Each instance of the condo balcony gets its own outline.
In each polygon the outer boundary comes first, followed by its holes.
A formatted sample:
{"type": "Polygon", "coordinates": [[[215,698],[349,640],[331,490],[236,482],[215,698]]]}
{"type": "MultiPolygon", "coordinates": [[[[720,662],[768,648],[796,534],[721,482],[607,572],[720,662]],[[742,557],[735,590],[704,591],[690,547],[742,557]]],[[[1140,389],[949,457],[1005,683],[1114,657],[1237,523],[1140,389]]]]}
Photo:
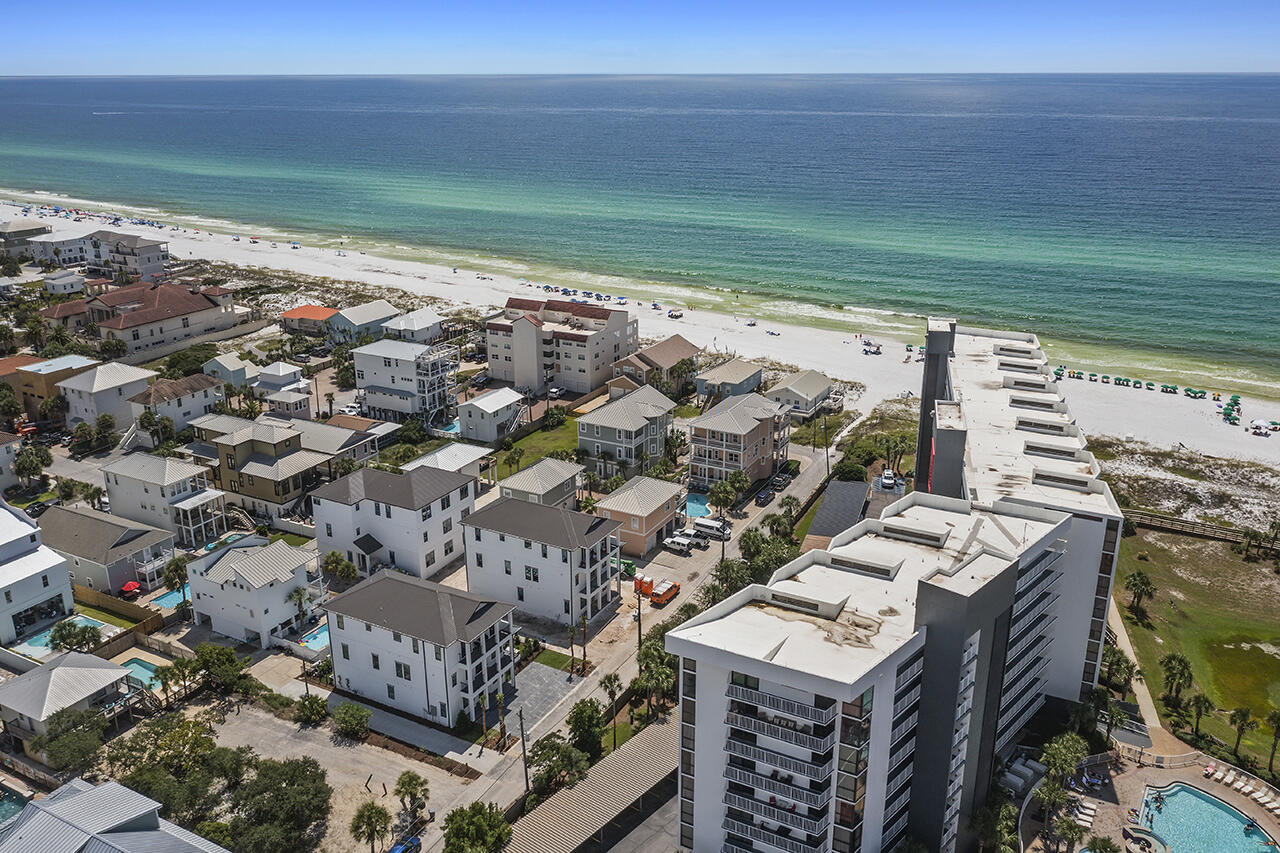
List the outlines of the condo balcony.
{"type": "Polygon", "coordinates": [[[829,841],[825,838],[814,844],[809,844],[806,839],[797,839],[788,832],[776,832],[748,823],[726,817],[722,825],[725,830],[790,853],[827,853],[830,849],[829,841]]]}
{"type": "Polygon", "coordinates": [[[831,797],[830,789],[823,791],[815,791],[785,782],[775,776],[769,776],[729,765],[725,768],[724,778],[758,789],[764,790],[813,807],[824,807],[829,804],[831,797]]]}
{"type": "Polygon", "coordinates": [[[810,834],[824,834],[830,825],[830,815],[825,815],[820,819],[813,819],[791,810],[778,807],[751,797],[747,797],[732,793],[726,793],[724,799],[726,805],[753,814],[770,822],[779,824],[803,831],[810,834]]]}
{"type": "Polygon", "coordinates": [[[728,697],[737,699],[775,711],[821,724],[827,724],[833,722],[838,712],[838,707],[834,702],[826,708],[821,708],[758,690],[735,684],[730,684],[725,692],[728,697]]]}
{"type": "Polygon", "coordinates": [[[760,718],[729,712],[726,717],[726,723],[733,727],[780,740],[817,752],[825,752],[833,747],[835,742],[834,732],[823,737],[805,733],[789,726],[776,724],[760,718]]]}
{"type": "MultiPolygon", "coordinates": [[[[831,777],[832,771],[830,760],[824,765],[795,758],[776,751],[729,738],[726,741],[726,751],[731,754],[757,762],[761,762],[791,773],[797,773],[814,780],[823,781],[831,777]]],[[[785,781],[794,784],[794,779],[788,777],[785,781]]]]}

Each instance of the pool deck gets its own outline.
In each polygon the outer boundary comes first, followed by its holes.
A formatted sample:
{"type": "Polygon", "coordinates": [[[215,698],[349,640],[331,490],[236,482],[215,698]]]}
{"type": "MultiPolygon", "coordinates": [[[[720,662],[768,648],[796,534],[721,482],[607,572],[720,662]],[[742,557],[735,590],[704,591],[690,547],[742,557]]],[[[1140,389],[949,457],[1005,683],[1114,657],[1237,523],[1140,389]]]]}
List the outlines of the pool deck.
{"type": "MultiPolygon", "coordinates": [[[[1099,835],[1110,839],[1123,846],[1123,829],[1129,825],[1126,816],[1129,808],[1141,808],[1146,787],[1160,788],[1179,781],[1210,794],[1258,822],[1259,826],[1273,838],[1280,836],[1280,821],[1250,797],[1244,796],[1228,787],[1204,778],[1202,764],[1176,769],[1139,766],[1135,762],[1122,760],[1120,768],[1112,771],[1112,784],[1083,798],[1097,807],[1095,819],[1086,836],[1099,835]]],[[[1047,853],[1059,849],[1038,835],[1044,825],[1030,817],[1035,810],[1033,805],[1022,825],[1022,837],[1029,840],[1025,850],[1047,853]]]]}

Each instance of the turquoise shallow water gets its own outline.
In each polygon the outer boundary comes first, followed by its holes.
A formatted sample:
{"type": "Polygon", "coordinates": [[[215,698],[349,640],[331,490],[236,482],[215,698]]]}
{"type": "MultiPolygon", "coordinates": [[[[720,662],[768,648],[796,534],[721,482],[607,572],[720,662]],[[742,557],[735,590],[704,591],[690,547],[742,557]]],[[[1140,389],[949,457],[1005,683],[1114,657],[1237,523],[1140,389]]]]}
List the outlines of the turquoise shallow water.
{"type": "Polygon", "coordinates": [[[718,289],[830,307],[856,305],[914,314],[947,313],[975,322],[1038,330],[1046,338],[1142,352],[1151,360],[1207,361],[1241,374],[1280,375],[1280,76],[1049,76],[351,78],[0,80],[0,187],[49,191],[336,238],[344,234],[374,249],[432,248],[446,255],[520,259],[538,270],[570,270],[718,289]]]}

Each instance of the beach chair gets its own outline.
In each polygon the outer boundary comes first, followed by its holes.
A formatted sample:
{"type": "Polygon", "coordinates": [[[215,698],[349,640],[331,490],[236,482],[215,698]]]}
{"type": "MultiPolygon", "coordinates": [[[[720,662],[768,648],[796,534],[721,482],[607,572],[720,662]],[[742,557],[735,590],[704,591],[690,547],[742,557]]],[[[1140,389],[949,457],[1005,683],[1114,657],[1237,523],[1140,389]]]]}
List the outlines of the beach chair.
{"type": "Polygon", "coordinates": [[[1222,781],[1222,785],[1231,786],[1235,780],[1236,776],[1236,771],[1232,768],[1227,775],[1222,781]]]}
{"type": "Polygon", "coordinates": [[[1254,790],[1254,786],[1251,780],[1248,785],[1241,790],[1240,793],[1245,796],[1248,796],[1252,794],[1254,790]]]}
{"type": "Polygon", "coordinates": [[[1270,790],[1265,788],[1252,795],[1252,798],[1261,805],[1265,805],[1271,802],[1273,800],[1270,790]]]}
{"type": "Polygon", "coordinates": [[[1242,775],[1232,786],[1233,790],[1240,791],[1250,782],[1249,777],[1242,775]]]}

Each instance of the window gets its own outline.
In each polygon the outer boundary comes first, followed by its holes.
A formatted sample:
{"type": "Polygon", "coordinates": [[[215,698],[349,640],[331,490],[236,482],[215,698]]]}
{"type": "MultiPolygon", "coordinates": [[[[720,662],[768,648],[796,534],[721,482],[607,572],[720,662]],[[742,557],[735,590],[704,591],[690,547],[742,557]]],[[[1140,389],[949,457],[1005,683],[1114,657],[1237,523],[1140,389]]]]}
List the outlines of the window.
{"type": "Polygon", "coordinates": [[[439,714],[443,717],[447,717],[447,712],[445,703],[439,703],[439,714]]]}
{"type": "Polygon", "coordinates": [[[380,663],[378,654],[372,652],[371,657],[371,662],[372,668],[376,670],[380,669],[380,663]]]}
{"type": "Polygon", "coordinates": [[[483,567],[483,555],[478,553],[475,556],[476,561],[476,565],[479,569],[483,567]]]}
{"type": "Polygon", "coordinates": [[[539,579],[538,576],[538,568],[525,565],[525,574],[526,580],[537,583],[539,579]]]}
{"type": "Polygon", "coordinates": [[[341,647],[341,652],[343,660],[350,660],[349,649],[348,644],[342,642],[341,647]]]}
{"type": "Polygon", "coordinates": [[[443,551],[444,555],[447,556],[453,553],[454,549],[454,545],[452,541],[449,541],[444,544],[443,551]]]}
{"type": "Polygon", "coordinates": [[[391,684],[387,684],[387,695],[389,699],[395,699],[395,687],[391,684]]]}
{"type": "Polygon", "coordinates": [[[517,586],[517,600],[523,602],[524,600],[524,592],[523,587],[517,586]]]}
{"type": "Polygon", "coordinates": [[[462,486],[459,491],[459,495],[460,499],[464,499],[468,497],[469,491],[469,484],[462,486]]]}
{"type": "Polygon", "coordinates": [[[442,511],[448,509],[451,504],[450,496],[447,495],[441,498],[441,507],[442,511]]]}
{"type": "Polygon", "coordinates": [[[345,628],[343,615],[336,615],[336,622],[337,626],[341,631],[345,628]]]}
{"type": "Polygon", "coordinates": [[[429,534],[428,530],[424,529],[422,535],[422,541],[425,542],[429,541],[429,534]]]}
{"type": "Polygon", "coordinates": [[[48,576],[49,575],[45,574],[41,576],[42,582],[42,587],[48,588],[50,584],[48,576]]]}
{"type": "Polygon", "coordinates": [[[434,550],[427,552],[424,557],[424,567],[429,568],[435,561],[435,555],[434,550]]]}
{"type": "Polygon", "coordinates": [[[412,648],[412,652],[416,654],[419,650],[419,641],[415,638],[411,638],[412,648]]]}
{"type": "Polygon", "coordinates": [[[326,537],[332,538],[333,534],[332,530],[332,526],[330,523],[326,523],[325,526],[326,537]]]}
{"type": "Polygon", "coordinates": [[[477,527],[478,528],[474,528],[474,540],[478,542],[482,540],[481,529],[477,527]]]}
{"type": "Polygon", "coordinates": [[[375,502],[374,504],[375,512],[375,516],[381,517],[382,513],[381,512],[381,504],[375,502]]]}
{"type": "Polygon", "coordinates": [[[421,515],[421,519],[425,521],[431,518],[432,514],[432,510],[430,504],[422,509],[421,515]]]}
{"type": "Polygon", "coordinates": [[[545,559],[548,555],[548,550],[546,544],[541,544],[541,557],[545,559]]]}
{"type": "Polygon", "coordinates": [[[452,528],[452,519],[447,518],[442,521],[442,532],[446,534],[450,533],[452,528]]]}
{"type": "Polygon", "coordinates": [[[565,614],[570,614],[570,601],[566,599],[563,602],[563,610],[565,614]]]}
{"type": "Polygon", "coordinates": [[[504,573],[507,575],[511,575],[511,560],[504,560],[504,573]]]}
{"type": "Polygon", "coordinates": [[[526,549],[532,549],[532,542],[529,540],[523,540],[523,547],[526,549]]]}
{"type": "Polygon", "coordinates": [[[398,643],[402,642],[402,636],[400,632],[393,631],[393,641],[398,643]]]}
{"type": "Polygon", "coordinates": [[[410,665],[399,662],[396,662],[395,667],[397,677],[406,680],[411,680],[411,676],[410,665]]]}
{"type": "Polygon", "coordinates": [[[434,656],[436,660],[442,660],[442,650],[440,646],[434,646],[434,656]]]}
{"type": "Polygon", "coordinates": [[[392,517],[392,510],[391,505],[387,504],[383,504],[385,515],[388,519],[392,517]]]}
{"type": "Polygon", "coordinates": [[[365,622],[364,624],[365,630],[366,632],[370,632],[372,631],[372,627],[371,623],[365,622]]]}

